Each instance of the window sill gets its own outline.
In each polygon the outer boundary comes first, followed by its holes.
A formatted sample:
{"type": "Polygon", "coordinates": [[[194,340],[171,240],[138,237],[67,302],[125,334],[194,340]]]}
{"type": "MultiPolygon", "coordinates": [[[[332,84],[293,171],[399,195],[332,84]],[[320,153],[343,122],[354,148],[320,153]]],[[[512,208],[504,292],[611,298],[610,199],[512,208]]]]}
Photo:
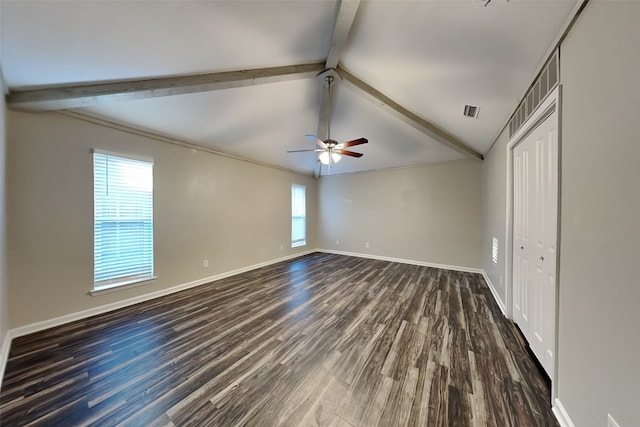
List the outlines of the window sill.
{"type": "Polygon", "coordinates": [[[136,287],[154,283],[157,278],[158,277],[154,276],[153,277],[135,280],[123,282],[116,283],[109,285],[103,286],[96,288],[94,287],[90,292],[89,290],[89,295],[93,296],[97,296],[105,294],[119,291],[136,287]]]}
{"type": "Polygon", "coordinates": [[[291,246],[293,248],[304,246],[306,246],[306,241],[304,242],[300,242],[292,243],[291,246]]]}

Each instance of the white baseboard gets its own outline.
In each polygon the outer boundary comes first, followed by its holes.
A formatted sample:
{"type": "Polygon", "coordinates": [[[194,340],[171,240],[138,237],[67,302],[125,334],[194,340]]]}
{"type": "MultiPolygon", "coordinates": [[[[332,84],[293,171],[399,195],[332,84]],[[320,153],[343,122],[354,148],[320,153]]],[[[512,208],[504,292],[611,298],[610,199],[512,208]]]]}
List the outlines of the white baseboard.
{"type": "Polygon", "coordinates": [[[124,300],[77,312],[38,322],[33,323],[9,330],[6,335],[2,343],[0,358],[0,389],[1,387],[5,369],[8,358],[12,339],[68,323],[129,306],[191,288],[239,274],[280,262],[285,261],[307,255],[311,253],[318,252],[317,250],[308,250],[283,257],[215,275],[154,292],[149,293],[124,300]]]}
{"type": "Polygon", "coordinates": [[[572,421],[563,405],[560,400],[556,398],[553,405],[552,410],[561,427],[576,427],[572,421]]]}
{"type": "MultiPolygon", "coordinates": [[[[149,293],[124,300],[38,322],[12,329],[7,332],[0,349],[0,388],[2,384],[3,376],[11,345],[13,339],[50,328],[129,306],[191,288],[239,274],[280,262],[296,258],[316,252],[320,252],[358,257],[430,267],[458,271],[485,274],[482,269],[440,264],[421,261],[411,260],[382,256],[324,249],[313,249],[234,270],[174,286],[169,288],[149,293]]],[[[490,284],[494,298],[496,295],[490,284]]]]}
{"type": "Polygon", "coordinates": [[[351,252],[326,249],[318,249],[317,252],[358,257],[372,259],[409,264],[457,271],[483,274],[482,269],[459,266],[440,264],[421,261],[396,258],[369,254],[355,253],[351,252]]]}
{"type": "Polygon", "coordinates": [[[484,270],[482,272],[483,277],[487,284],[493,296],[503,315],[506,317],[506,307],[504,302],[503,302],[493,284],[489,278],[484,270]]]}
{"type": "MultiPolygon", "coordinates": [[[[483,270],[475,268],[440,264],[381,256],[323,249],[312,249],[276,259],[260,263],[182,284],[165,289],[145,294],[124,300],[61,316],[11,329],[6,335],[12,339],[61,325],[143,302],[201,285],[263,267],[280,262],[289,260],[316,252],[320,252],[359,257],[438,268],[450,270],[483,274],[483,270]]],[[[0,355],[0,362],[2,362],[3,355],[0,355]]]]}
{"type": "Polygon", "coordinates": [[[94,316],[139,303],[205,284],[239,274],[280,262],[300,257],[318,251],[314,250],[309,250],[291,255],[226,272],[185,283],[168,288],[112,303],[93,308],[30,324],[10,330],[12,338],[16,338],[53,327],[94,316]]]}
{"type": "Polygon", "coordinates": [[[1,390],[5,370],[9,355],[12,337],[11,335],[11,331],[7,331],[2,341],[0,349],[0,388],[1,390]]]}

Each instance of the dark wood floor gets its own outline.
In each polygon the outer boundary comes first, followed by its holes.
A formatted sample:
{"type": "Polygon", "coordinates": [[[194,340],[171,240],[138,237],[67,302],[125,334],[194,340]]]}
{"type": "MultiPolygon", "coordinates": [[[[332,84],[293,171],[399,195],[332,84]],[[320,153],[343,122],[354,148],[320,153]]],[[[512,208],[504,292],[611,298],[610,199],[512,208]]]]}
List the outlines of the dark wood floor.
{"type": "Polygon", "coordinates": [[[0,419],[3,426],[25,425],[228,426],[236,425],[283,426],[329,425],[334,426],[557,426],[550,409],[547,386],[511,324],[502,317],[481,275],[329,254],[316,254],[281,263],[116,311],[13,340],[0,398],[0,419]]]}

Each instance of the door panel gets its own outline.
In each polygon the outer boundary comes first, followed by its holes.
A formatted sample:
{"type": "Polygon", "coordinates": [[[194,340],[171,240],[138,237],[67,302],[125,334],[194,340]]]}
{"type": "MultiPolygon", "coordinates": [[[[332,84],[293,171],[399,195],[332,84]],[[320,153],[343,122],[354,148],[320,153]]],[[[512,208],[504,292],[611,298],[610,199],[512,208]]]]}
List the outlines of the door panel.
{"type": "Polygon", "coordinates": [[[514,263],[514,319],[526,336],[531,328],[529,322],[530,301],[531,292],[529,284],[530,278],[528,255],[530,230],[529,231],[530,188],[530,145],[520,143],[514,151],[514,249],[513,257],[514,263]]]}

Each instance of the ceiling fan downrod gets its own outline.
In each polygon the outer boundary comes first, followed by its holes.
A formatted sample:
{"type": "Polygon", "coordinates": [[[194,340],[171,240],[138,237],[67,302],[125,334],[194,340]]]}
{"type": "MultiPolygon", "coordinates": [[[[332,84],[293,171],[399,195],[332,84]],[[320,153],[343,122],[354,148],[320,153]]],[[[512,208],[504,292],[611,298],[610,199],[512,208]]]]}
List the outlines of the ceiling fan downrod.
{"type": "Polygon", "coordinates": [[[328,90],[328,107],[327,128],[327,141],[331,141],[330,134],[331,111],[332,102],[331,91],[331,87],[334,80],[334,76],[328,75],[324,77],[327,84],[328,90]]]}

